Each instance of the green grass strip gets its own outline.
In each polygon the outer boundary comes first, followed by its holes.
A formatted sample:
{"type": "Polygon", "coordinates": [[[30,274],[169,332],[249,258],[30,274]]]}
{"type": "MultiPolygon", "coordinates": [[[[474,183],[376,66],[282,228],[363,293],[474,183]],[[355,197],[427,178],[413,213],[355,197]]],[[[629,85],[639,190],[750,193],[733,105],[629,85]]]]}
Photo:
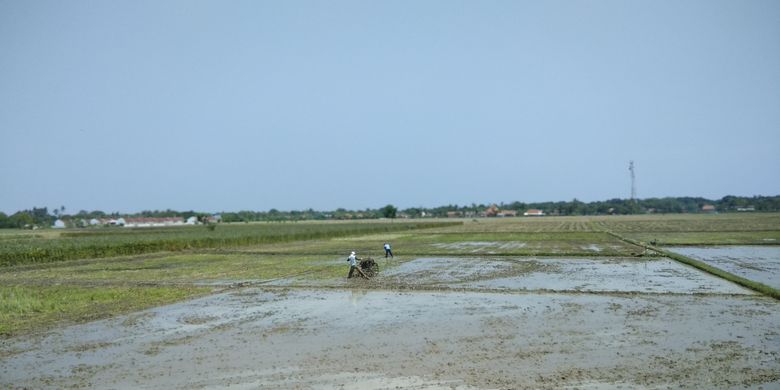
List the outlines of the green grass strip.
{"type": "Polygon", "coordinates": [[[60,325],[89,322],[175,302],[209,293],[212,289],[193,287],[90,287],[68,286],[18,286],[0,286],[0,338],[44,330],[60,325]]]}
{"type": "Polygon", "coordinates": [[[710,265],[702,261],[698,260],[676,253],[665,250],[643,242],[624,237],[611,231],[605,231],[609,234],[628,243],[634,244],[659,253],[669,258],[688,265],[737,284],[773,298],[780,300],[780,290],[774,288],[761,283],[750,280],[710,265]]]}

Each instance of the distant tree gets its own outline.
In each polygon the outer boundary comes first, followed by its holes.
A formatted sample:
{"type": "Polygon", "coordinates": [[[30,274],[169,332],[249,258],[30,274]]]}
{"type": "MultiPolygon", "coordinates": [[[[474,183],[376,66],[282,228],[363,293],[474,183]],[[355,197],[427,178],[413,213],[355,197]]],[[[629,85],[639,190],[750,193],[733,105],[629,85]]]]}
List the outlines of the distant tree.
{"type": "Polygon", "coordinates": [[[382,214],[385,218],[389,218],[393,219],[396,218],[397,213],[397,209],[394,205],[389,204],[382,208],[382,214]]]}
{"type": "Polygon", "coordinates": [[[34,225],[35,221],[32,215],[29,212],[24,211],[18,212],[9,217],[10,227],[21,228],[29,227],[34,225]]]}

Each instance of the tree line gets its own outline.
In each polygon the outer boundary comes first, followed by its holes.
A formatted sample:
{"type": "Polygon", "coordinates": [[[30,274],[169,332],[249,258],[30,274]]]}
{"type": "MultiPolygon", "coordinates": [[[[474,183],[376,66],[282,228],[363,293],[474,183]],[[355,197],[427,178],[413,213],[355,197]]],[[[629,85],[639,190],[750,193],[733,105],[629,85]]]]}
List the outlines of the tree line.
{"type": "MultiPolygon", "coordinates": [[[[551,202],[522,202],[500,203],[496,205],[501,210],[513,210],[521,214],[528,209],[541,209],[548,215],[620,215],[654,213],[694,213],[703,212],[702,208],[707,204],[715,207],[709,212],[736,212],[740,211],[775,212],[780,210],[780,196],[756,196],[750,197],[726,196],[720,199],[714,200],[701,197],[675,197],[636,199],[612,199],[603,201],[583,202],[578,200],[551,202]]],[[[354,220],[358,219],[447,217],[451,211],[460,216],[477,216],[491,205],[473,203],[469,205],[447,205],[429,208],[423,207],[413,207],[400,210],[391,204],[377,209],[351,210],[340,208],[330,211],[302,210],[282,211],[275,209],[263,211],[220,212],[222,222],[287,221],[320,220],[354,220]]],[[[74,214],[65,214],[65,206],[50,210],[45,207],[19,211],[11,215],[0,212],[0,228],[49,227],[58,219],[83,220],[126,217],[178,217],[203,216],[207,213],[193,211],[159,210],[148,210],[130,214],[110,213],[82,210],[74,214]]]]}

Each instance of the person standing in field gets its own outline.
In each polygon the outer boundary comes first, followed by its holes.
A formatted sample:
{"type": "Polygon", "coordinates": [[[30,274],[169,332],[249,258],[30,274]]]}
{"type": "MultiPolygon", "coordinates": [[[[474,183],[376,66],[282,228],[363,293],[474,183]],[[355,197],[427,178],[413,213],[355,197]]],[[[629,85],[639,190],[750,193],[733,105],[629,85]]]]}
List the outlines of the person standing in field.
{"type": "Polygon", "coordinates": [[[389,256],[392,258],[394,258],[391,248],[390,244],[388,243],[384,243],[385,256],[386,258],[389,256]]]}
{"type": "Polygon", "coordinates": [[[348,278],[352,278],[353,274],[355,270],[365,279],[369,279],[369,277],[359,268],[357,264],[357,260],[361,260],[356,257],[356,254],[353,250],[347,260],[348,261],[350,265],[350,269],[348,274],[348,278]]]}

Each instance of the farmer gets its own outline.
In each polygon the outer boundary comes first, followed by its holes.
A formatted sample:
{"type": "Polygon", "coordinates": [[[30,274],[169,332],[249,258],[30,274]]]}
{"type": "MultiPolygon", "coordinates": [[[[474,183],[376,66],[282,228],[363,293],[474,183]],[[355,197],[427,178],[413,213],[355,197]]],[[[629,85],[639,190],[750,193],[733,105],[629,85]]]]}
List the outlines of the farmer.
{"type": "Polygon", "coordinates": [[[390,244],[388,243],[384,243],[385,256],[387,259],[388,255],[392,258],[394,258],[393,255],[390,244]]]}
{"type": "Polygon", "coordinates": [[[352,278],[353,273],[356,269],[360,275],[365,279],[369,279],[369,278],[360,268],[357,264],[357,260],[359,260],[356,256],[355,252],[353,250],[347,260],[350,264],[350,268],[348,276],[348,278],[352,278]]]}

